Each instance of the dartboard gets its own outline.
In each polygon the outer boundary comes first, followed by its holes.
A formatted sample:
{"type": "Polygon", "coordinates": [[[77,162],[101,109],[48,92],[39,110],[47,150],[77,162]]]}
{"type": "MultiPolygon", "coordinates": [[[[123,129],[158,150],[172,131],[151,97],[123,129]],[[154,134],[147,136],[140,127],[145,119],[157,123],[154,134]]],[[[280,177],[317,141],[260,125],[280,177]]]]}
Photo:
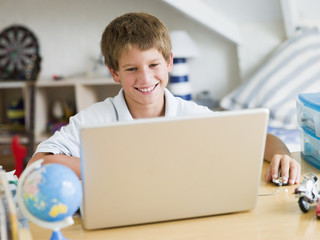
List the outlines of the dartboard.
{"type": "Polygon", "coordinates": [[[30,73],[30,66],[34,66],[35,59],[37,59],[39,55],[39,48],[38,43],[36,38],[32,32],[26,28],[22,26],[10,26],[0,33],[0,79],[23,80],[27,79],[26,75],[29,68],[30,73]]]}

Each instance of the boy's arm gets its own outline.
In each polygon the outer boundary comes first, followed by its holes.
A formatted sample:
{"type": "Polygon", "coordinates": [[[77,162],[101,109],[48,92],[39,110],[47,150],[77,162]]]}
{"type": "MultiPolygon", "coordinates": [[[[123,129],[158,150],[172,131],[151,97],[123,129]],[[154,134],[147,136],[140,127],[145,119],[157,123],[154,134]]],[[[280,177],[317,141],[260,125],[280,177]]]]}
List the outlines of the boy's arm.
{"type": "Polygon", "coordinates": [[[42,159],[44,160],[43,164],[52,163],[56,163],[64,165],[72,169],[81,180],[81,169],[80,158],[61,154],[56,154],[40,152],[36,154],[30,159],[30,160],[27,165],[28,166],[37,160],[42,159]]]}
{"type": "Polygon", "coordinates": [[[277,137],[271,134],[267,134],[266,145],[264,159],[270,162],[270,166],[268,168],[266,172],[266,181],[270,181],[278,178],[278,172],[280,165],[281,167],[282,180],[288,179],[290,184],[294,184],[299,183],[300,178],[301,166],[296,160],[292,158],[290,152],[284,143],[277,137]]]}

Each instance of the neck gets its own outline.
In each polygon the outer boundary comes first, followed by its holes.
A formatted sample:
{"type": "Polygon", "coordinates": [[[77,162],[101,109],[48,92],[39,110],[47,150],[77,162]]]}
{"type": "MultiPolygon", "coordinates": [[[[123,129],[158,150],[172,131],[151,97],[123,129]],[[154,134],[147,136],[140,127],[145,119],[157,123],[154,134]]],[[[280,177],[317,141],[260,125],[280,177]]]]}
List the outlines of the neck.
{"type": "Polygon", "coordinates": [[[153,109],[145,109],[142,111],[137,111],[133,112],[129,110],[131,114],[134,119],[147,118],[151,118],[164,116],[165,114],[165,107],[163,107],[160,111],[153,109]]]}
{"type": "Polygon", "coordinates": [[[163,97],[163,101],[161,103],[145,105],[139,104],[135,104],[134,107],[130,106],[131,105],[127,103],[128,108],[131,115],[134,119],[144,118],[148,118],[159,117],[165,116],[165,101],[163,97]]]}

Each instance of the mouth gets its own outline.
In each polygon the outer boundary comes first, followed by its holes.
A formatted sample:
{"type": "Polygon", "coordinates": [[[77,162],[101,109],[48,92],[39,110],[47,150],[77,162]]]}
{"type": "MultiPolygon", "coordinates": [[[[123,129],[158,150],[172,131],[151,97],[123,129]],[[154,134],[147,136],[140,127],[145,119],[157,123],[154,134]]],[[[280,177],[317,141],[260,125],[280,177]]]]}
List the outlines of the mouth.
{"type": "Polygon", "coordinates": [[[156,84],[150,87],[142,88],[136,88],[137,90],[143,93],[149,93],[153,91],[158,85],[159,83],[156,84]]]}

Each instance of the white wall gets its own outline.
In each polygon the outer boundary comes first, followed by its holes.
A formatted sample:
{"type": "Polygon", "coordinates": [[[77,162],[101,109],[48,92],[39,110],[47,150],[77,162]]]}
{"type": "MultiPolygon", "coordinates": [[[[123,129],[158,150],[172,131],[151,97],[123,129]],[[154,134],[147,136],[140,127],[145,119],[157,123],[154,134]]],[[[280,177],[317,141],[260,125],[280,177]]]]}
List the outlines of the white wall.
{"type": "MultiPolygon", "coordinates": [[[[286,39],[281,14],[280,0],[204,0],[220,11],[239,25],[243,42],[237,46],[193,20],[187,17],[160,0],[54,0],[0,0],[0,31],[12,24],[23,24],[32,30],[39,39],[43,61],[42,65],[41,80],[50,78],[53,74],[64,75],[70,75],[88,71],[91,65],[90,59],[99,57],[99,45],[101,34],[107,24],[115,17],[130,11],[146,11],[160,18],[167,26],[169,30],[186,30],[200,47],[200,56],[190,61],[190,79],[194,93],[204,90],[209,90],[215,98],[220,98],[238,86],[241,82],[246,81],[271,53],[277,47],[286,39]]],[[[320,0],[297,0],[301,17],[302,24],[314,24],[320,27],[320,0]]]]}
{"type": "Polygon", "coordinates": [[[209,90],[213,96],[220,98],[240,83],[237,59],[237,49],[235,45],[199,24],[186,17],[160,0],[67,0],[0,0],[0,31],[12,24],[22,24],[32,30],[39,40],[42,62],[41,80],[48,79],[54,74],[63,75],[70,75],[88,71],[91,63],[90,59],[99,57],[99,45],[101,34],[107,24],[115,17],[130,11],[146,11],[158,17],[165,23],[169,30],[185,29],[200,47],[200,56],[190,61],[190,79],[194,93],[204,90],[209,90]]]}
{"type": "MultiPolygon", "coordinates": [[[[244,5],[251,7],[246,10],[242,9],[242,12],[231,11],[239,8],[231,8],[230,2],[241,4],[232,0],[214,0],[213,2],[219,6],[224,7],[224,11],[228,10],[227,15],[239,24],[241,34],[243,41],[238,47],[239,66],[240,78],[242,81],[246,81],[264,62],[286,39],[286,34],[283,21],[281,14],[281,4],[280,0],[246,0],[247,4],[241,3],[244,5]],[[261,7],[251,5],[252,1],[256,4],[260,4],[261,7]],[[260,15],[256,15],[257,11],[260,15]],[[225,6],[224,4],[229,4],[229,5],[225,6]],[[265,10],[263,12],[262,6],[265,10]]],[[[298,25],[301,26],[317,27],[320,29],[320,0],[296,0],[298,11],[298,25]]]]}
{"type": "Polygon", "coordinates": [[[285,32],[282,21],[269,21],[271,22],[257,23],[251,23],[241,24],[240,28],[243,40],[243,43],[238,46],[238,53],[240,73],[240,77],[242,82],[244,82],[251,77],[254,73],[268,58],[286,39],[285,32]]]}

